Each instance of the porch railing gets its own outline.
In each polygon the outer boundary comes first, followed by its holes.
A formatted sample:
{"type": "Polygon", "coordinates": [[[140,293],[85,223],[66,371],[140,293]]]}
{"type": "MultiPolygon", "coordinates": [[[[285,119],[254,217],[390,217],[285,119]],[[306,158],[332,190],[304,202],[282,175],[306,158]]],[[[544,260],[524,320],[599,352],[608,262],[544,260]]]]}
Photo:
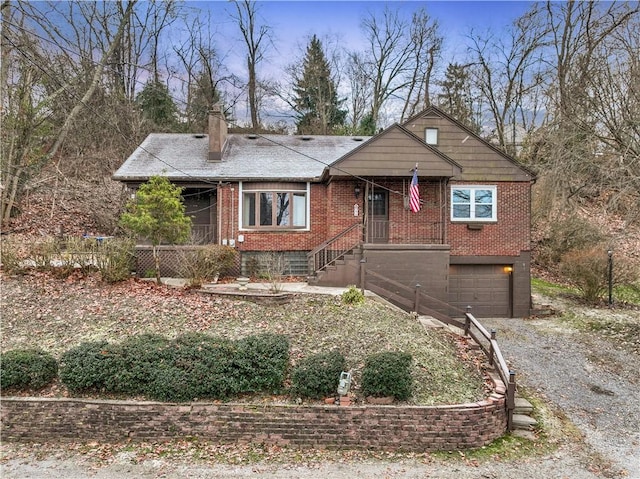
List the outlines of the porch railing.
{"type": "Polygon", "coordinates": [[[342,258],[349,252],[361,244],[362,238],[362,223],[356,223],[346,229],[331,239],[323,243],[310,252],[308,256],[309,272],[318,272],[342,258]]]}
{"type": "Polygon", "coordinates": [[[395,243],[400,242],[404,244],[443,244],[443,227],[442,223],[437,221],[431,222],[392,222],[388,220],[384,220],[370,219],[368,228],[366,241],[370,243],[383,243],[390,242],[395,243]]]}
{"type": "Polygon", "coordinates": [[[211,225],[192,224],[191,229],[191,242],[194,244],[207,244],[215,242],[214,234],[214,230],[211,225]]]}

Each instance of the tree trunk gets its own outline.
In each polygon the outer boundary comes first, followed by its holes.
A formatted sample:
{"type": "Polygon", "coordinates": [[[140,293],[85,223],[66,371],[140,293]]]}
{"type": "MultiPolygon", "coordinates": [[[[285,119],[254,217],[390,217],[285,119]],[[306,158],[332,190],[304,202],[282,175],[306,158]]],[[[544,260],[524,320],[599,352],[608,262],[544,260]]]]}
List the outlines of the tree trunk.
{"type": "Polygon", "coordinates": [[[154,260],[155,270],[157,284],[162,284],[160,268],[160,262],[159,253],[157,245],[153,244],[152,247],[153,256],[154,260]]]}

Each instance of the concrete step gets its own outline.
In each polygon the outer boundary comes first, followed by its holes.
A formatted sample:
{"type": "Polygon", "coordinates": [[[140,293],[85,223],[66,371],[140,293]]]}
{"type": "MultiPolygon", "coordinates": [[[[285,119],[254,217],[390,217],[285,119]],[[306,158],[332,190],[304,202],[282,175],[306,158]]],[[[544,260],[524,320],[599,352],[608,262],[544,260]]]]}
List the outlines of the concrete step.
{"type": "Polygon", "coordinates": [[[422,324],[425,329],[441,329],[445,327],[445,324],[434,318],[430,316],[421,315],[416,319],[422,324]]]}
{"type": "Polygon", "coordinates": [[[527,415],[531,414],[533,411],[533,406],[530,402],[523,398],[516,397],[515,401],[515,405],[514,414],[518,414],[527,415]]]}
{"type": "Polygon", "coordinates": [[[537,421],[531,417],[527,415],[519,414],[513,414],[513,427],[516,429],[521,429],[528,430],[533,428],[537,423],[537,421]]]}

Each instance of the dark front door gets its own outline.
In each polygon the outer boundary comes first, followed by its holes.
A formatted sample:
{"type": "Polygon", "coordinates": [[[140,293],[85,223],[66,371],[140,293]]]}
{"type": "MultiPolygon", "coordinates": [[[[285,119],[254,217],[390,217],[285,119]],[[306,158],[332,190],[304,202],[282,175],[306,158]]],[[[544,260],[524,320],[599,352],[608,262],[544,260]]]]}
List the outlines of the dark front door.
{"type": "Polygon", "coordinates": [[[387,191],[373,191],[368,197],[368,203],[367,207],[368,213],[367,240],[370,243],[388,243],[389,235],[389,225],[388,196],[387,191]]]}

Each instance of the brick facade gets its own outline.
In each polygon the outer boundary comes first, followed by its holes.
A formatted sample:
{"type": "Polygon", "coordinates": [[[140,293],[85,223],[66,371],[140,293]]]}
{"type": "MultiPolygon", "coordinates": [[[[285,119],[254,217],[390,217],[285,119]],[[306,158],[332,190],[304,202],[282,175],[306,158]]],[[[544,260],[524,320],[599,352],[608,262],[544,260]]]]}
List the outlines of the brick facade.
{"type": "Polygon", "coordinates": [[[504,396],[495,394],[486,400],[475,403],[447,406],[353,406],[345,407],[330,405],[312,406],[261,405],[196,403],[180,404],[128,401],[111,401],[47,398],[3,398],[1,412],[3,440],[15,442],[70,442],[85,441],[114,442],[128,439],[140,441],[165,441],[180,438],[191,437],[218,443],[253,443],[308,448],[414,451],[458,450],[485,446],[505,433],[506,419],[504,396]]]}
{"type": "MultiPolygon", "coordinates": [[[[482,223],[482,228],[477,230],[469,229],[466,222],[454,223],[448,222],[449,240],[452,256],[519,256],[521,252],[530,250],[530,184],[522,182],[510,182],[492,183],[482,183],[492,185],[497,184],[497,223],[482,223]]],[[[464,183],[455,182],[456,186],[464,183]]]]}

